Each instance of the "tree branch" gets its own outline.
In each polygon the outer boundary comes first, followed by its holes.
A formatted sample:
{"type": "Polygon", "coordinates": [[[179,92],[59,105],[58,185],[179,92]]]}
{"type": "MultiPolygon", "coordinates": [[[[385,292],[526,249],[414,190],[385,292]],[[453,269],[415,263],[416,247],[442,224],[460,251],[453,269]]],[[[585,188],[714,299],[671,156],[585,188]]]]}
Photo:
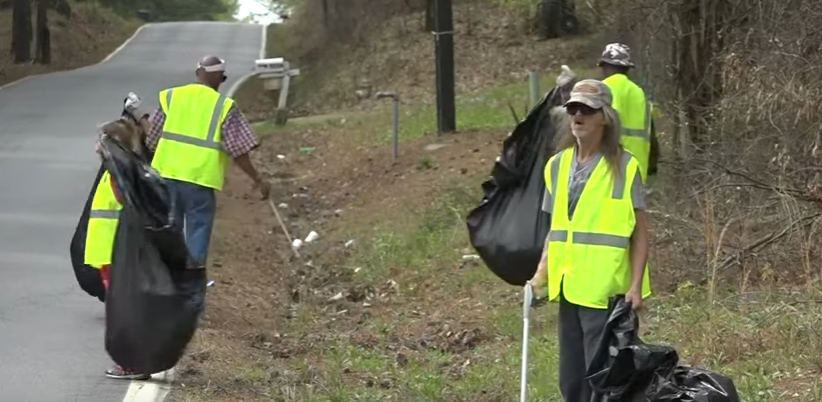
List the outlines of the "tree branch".
{"type": "Polygon", "coordinates": [[[723,271],[740,262],[743,256],[757,252],[769,245],[784,237],[799,226],[809,226],[817,218],[822,217],[822,213],[817,213],[799,218],[793,221],[781,230],[777,232],[773,232],[755,241],[741,250],[727,257],[716,266],[717,271],[723,271]]]}

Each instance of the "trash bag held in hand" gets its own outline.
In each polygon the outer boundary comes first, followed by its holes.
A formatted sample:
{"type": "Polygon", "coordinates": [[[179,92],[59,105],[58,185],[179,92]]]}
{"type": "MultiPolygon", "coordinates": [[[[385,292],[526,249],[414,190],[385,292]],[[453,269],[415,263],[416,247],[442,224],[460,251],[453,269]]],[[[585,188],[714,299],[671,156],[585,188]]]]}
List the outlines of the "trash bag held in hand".
{"type": "Polygon", "coordinates": [[[678,353],[671,347],[645,344],[638,336],[639,320],[631,306],[625,302],[624,296],[614,296],[609,301],[609,318],[605,326],[598,348],[586,373],[586,379],[598,396],[596,400],[604,402],[740,402],[733,380],[719,374],[695,368],[678,366],[678,353]]]}
{"type": "Polygon", "coordinates": [[[545,188],[544,171],[547,161],[552,153],[552,144],[556,130],[551,117],[551,109],[562,104],[564,87],[558,87],[551,90],[543,99],[515,128],[511,135],[504,140],[502,154],[495,163],[490,178],[482,184],[484,196],[479,206],[468,214],[467,223],[471,244],[492,272],[511,285],[522,286],[532,277],[539,262],[550,225],[549,214],[541,210],[545,188]]]}
{"type": "Polygon", "coordinates": [[[87,200],[84,207],[70,244],[70,256],[76,279],[81,289],[93,297],[98,298],[101,302],[105,302],[105,290],[99,270],[89,265],[85,264],[85,249],[88,226],[93,198],[98,184],[106,168],[101,165],[98,171],[87,200]]]}
{"type": "Polygon", "coordinates": [[[106,325],[105,344],[107,352],[117,364],[143,372],[156,373],[175,367],[195,331],[204,300],[205,284],[205,270],[196,266],[190,257],[179,225],[172,221],[169,194],[163,181],[144,159],[119,145],[115,140],[104,136],[101,142],[105,166],[114,177],[123,195],[124,203],[117,232],[110,276],[110,284],[106,307],[106,325]]]}

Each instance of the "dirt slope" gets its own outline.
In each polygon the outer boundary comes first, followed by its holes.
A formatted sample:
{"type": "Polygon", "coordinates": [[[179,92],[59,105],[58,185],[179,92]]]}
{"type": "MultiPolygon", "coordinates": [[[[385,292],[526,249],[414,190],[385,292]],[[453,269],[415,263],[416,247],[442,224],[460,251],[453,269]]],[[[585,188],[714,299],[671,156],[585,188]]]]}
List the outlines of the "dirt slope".
{"type": "MultiPolygon", "coordinates": [[[[93,3],[72,3],[72,13],[70,18],[65,18],[54,13],[50,14],[50,23],[52,46],[52,65],[29,64],[15,65],[9,53],[11,38],[12,15],[11,10],[0,11],[0,55],[0,85],[14,81],[25,76],[59,70],[77,68],[100,61],[132,35],[139,25],[136,21],[123,19],[112,12],[92,2],[93,3]]],[[[32,56],[35,50],[32,43],[32,56]]]]}

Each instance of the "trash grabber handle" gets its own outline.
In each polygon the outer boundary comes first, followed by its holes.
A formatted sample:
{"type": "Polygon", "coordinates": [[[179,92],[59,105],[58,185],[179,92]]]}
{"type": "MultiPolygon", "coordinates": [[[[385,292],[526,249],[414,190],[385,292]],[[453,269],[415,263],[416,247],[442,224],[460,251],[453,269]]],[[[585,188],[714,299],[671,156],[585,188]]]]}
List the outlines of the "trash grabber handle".
{"type": "Polygon", "coordinates": [[[521,385],[520,402],[527,402],[527,381],[528,359],[529,322],[531,305],[533,298],[533,289],[530,283],[527,283],[524,288],[523,313],[523,342],[522,355],[521,378],[521,385]]]}

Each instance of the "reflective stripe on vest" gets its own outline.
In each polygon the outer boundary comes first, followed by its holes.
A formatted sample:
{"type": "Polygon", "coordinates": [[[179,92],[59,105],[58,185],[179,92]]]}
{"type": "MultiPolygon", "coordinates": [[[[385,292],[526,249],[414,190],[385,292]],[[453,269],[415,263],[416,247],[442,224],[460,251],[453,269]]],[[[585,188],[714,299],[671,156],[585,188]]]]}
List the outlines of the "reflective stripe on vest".
{"type": "Polygon", "coordinates": [[[650,155],[650,105],[647,101],[643,90],[623,74],[614,74],[602,81],[611,89],[613,97],[612,106],[619,114],[622,127],[621,134],[621,144],[637,159],[643,183],[646,179],[650,155]]]}
{"type": "MultiPolygon", "coordinates": [[[[572,220],[568,220],[568,192],[574,148],[572,147],[552,157],[547,164],[545,173],[546,185],[550,190],[553,202],[551,217],[551,230],[548,236],[548,295],[550,300],[557,301],[561,292],[569,302],[590,308],[607,309],[609,296],[626,292],[630,288],[632,272],[630,261],[630,244],[636,221],[631,196],[633,181],[638,168],[637,160],[629,153],[625,152],[621,157],[618,174],[613,176],[605,158],[599,160],[581,194],[572,220]]],[[[645,297],[651,293],[647,267],[644,274],[642,293],[645,297]]]]}
{"type": "Polygon", "coordinates": [[[160,92],[160,105],[166,116],[163,132],[151,164],[162,177],[188,182],[218,190],[222,188],[226,169],[231,161],[222,144],[221,127],[234,103],[232,99],[221,94],[211,88],[198,84],[191,84],[166,90],[160,92]]]}
{"type": "MultiPolygon", "coordinates": [[[[175,133],[163,131],[162,138],[167,140],[180,142],[200,147],[224,151],[221,141],[214,141],[219,128],[220,118],[223,112],[225,105],[226,96],[220,93],[216,106],[213,110],[207,135],[205,140],[175,133]]],[[[166,110],[170,110],[174,90],[173,88],[166,91],[166,110]]]]}
{"type": "Polygon", "coordinates": [[[113,190],[110,173],[105,171],[96,187],[92,202],[86,237],[84,259],[86,264],[99,269],[104,265],[111,265],[113,249],[122,205],[118,202],[113,190]]]}

